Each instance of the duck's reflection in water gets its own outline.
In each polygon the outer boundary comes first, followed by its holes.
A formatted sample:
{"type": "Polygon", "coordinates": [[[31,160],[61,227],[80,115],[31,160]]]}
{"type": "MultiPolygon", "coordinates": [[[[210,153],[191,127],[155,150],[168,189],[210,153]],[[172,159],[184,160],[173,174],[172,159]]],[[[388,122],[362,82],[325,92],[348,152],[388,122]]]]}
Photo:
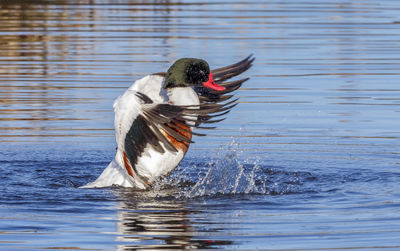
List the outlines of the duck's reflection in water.
{"type": "Polygon", "coordinates": [[[136,192],[117,189],[116,194],[123,200],[119,203],[117,216],[118,218],[117,229],[118,235],[117,240],[120,244],[117,250],[150,249],[191,249],[206,248],[204,249],[216,248],[222,245],[231,245],[232,241],[217,240],[213,237],[209,239],[213,234],[213,230],[196,230],[189,218],[193,218],[193,214],[201,214],[202,211],[190,210],[185,207],[185,202],[177,199],[172,196],[155,197],[148,194],[152,192],[136,192]]]}

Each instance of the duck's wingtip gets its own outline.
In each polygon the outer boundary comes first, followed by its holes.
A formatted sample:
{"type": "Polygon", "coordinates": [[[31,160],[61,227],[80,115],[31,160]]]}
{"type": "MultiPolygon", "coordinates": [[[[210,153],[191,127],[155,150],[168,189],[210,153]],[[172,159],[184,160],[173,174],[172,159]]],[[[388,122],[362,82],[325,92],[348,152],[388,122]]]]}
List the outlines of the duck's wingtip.
{"type": "Polygon", "coordinates": [[[248,54],[248,57],[246,59],[249,63],[249,64],[253,65],[252,64],[255,60],[256,58],[252,52],[249,56],[248,54]]]}

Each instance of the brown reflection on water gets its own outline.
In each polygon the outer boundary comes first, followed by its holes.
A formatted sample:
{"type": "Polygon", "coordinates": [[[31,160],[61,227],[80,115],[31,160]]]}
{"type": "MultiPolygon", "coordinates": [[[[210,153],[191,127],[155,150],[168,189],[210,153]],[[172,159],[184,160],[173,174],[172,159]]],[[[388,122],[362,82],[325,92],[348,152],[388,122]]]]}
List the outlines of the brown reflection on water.
{"type": "Polygon", "coordinates": [[[44,137],[62,137],[77,136],[73,130],[87,131],[79,136],[98,136],[102,130],[101,136],[112,136],[112,102],[120,93],[119,89],[125,89],[134,79],[133,75],[143,76],[140,69],[119,70],[134,62],[139,62],[143,65],[164,62],[154,58],[150,52],[151,59],[142,50],[134,51],[124,48],[115,51],[113,47],[120,47],[117,41],[126,40],[126,45],[136,48],[135,43],[144,48],[159,47],[150,42],[151,36],[145,38],[141,33],[168,33],[168,14],[171,7],[169,1],[146,2],[129,0],[120,2],[72,1],[57,0],[53,1],[43,1],[39,0],[27,1],[0,1],[0,141],[8,141],[10,137],[24,141],[23,136],[44,137]],[[117,42],[105,43],[110,39],[117,42]],[[108,36],[114,32],[114,39],[108,36]]]}
{"type": "MultiPolygon", "coordinates": [[[[71,66],[71,55],[77,55],[81,51],[86,51],[90,46],[84,43],[72,43],[65,32],[72,28],[77,29],[90,25],[84,23],[88,20],[94,20],[95,16],[92,10],[81,8],[77,5],[67,5],[68,1],[36,1],[2,1],[0,5],[0,94],[0,136],[4,141],[17,140],[27,141],[26,137],[65,137],[90,135],[90,133],[75,134],[74,130],[81,130],[79,121],[85,121],[89,118],[76,112],[78,106],[99,102],[99,98],[76,94],[70,91],[77,84],[81,84],[73,79],[80,75],[79,71],[75,71],[76,66],[71,66]]],[[[88,132],[97,129],[92,127],[88,132]]],[[[96,109],[96,112],[104,112],[96,109]]]]}
{"type": "Polygon", "coordinates": [[[212,240],[207,237],[199,238],[199,232],[204,232],[205,237],[213,234],[209,227],[203,226],[201,230],[195,228],[190,220],[197,212],[186,208],[185,202],[181,202],[174,199],[162,199],[152,198],[155,194],[146,194],[152,192],[146,192],[140,191],[139,194],[132,192],[121,191],[116,193],[124,200],[119,203],[117,216],[118,220],[117,225],[117,237],[116,241],[124,243],[118,247],[124,250],[149,249],[196,249],[213,248],[233,244],[233,241],[220,240],[213,238],[212,240]]]}

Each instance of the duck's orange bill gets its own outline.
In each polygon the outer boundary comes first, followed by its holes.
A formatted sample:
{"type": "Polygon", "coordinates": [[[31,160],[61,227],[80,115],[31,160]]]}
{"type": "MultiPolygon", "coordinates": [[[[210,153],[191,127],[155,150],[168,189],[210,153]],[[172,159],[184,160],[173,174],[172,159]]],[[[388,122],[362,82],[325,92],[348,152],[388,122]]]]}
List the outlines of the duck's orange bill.
{"type": "Polygon", "coordinates": [[[203,85],[208,88],[218,91],[222,91],[226,89],[226,88],[217,84],[213,81],[213,77],[211,73],[209,75],[209,80],[207,82],[203,82],[203,85]]]}

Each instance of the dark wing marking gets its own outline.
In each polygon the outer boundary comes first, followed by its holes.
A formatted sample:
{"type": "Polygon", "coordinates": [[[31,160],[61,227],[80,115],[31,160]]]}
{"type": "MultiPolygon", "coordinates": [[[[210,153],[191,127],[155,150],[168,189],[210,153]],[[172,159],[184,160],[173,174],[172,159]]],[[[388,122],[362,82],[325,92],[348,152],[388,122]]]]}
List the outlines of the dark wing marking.
{"type": "Polygon", "coordinates": [[[252,63],[255,59],[252,54],[247,57],[241,61],[234,64],[228,66],[215,69],[210,72],[213,74],[214,80],[217,83],[224,86],[224,85],[219,82],[221,82],[238,75],[244,72],[249,69],[252,65],[252,63]]]}
{"type": "MultiPolygon", "coordinates": [[[[162,153],[165,152],[163,148],[160,144],[157,137],[149,125],[147,120],[141,115],[138,116],[131,125],[130,129],[126,135],[125,139],[124,144],[125,151],[133,168],[134,168],[137,163],[137,159],[142,155],[148,142],[158,151],[162,153]]],[[[135,169],[133,170],[137,173],[135,169]]]]}
{"type": "Polygon", "coordinates": [[[200,123],[215,123],[224,119],[211,120],[213,118],[218,117],[226,114],[232,108],[238,104],[234,103],[238,100],[234,100],[223,104],[212,104],[210,103],[202,105],[195,105],[181,106],[169,104],[159,104],[152,106],[145,107],[143,110],[143,116],[154,134],[158,139],[160,141],[164,143],[165,147],[169,150],[176,150],[166,137],[162,130],[180,142],[193,143],[192,139],[181,132],[192,135],[205,136],[204,134],[193,132],[189,129],[189,122],[198,128],[212,129],[216,127],[200,127],[200,123]],[[199,119],[201,116],[201,122],[199,119]]]}
{"type": "Polygon", "coordinates": [[[159,104],[146,109],[144,109],[143,113],[148,120],[157,123],[158,128],[162,129],[175,138],[179,141],[190,143],[192,143],[191,139],[181,135],[180,131],[200,136],[204,136],[204,134],[193,132],[187,129],[189,127],[188,122],[196,123],[198,120],[197,118],[199,114],[204,114],[210,112],[214,108],[210,108],[198,109],[201,107],[197,105],[189,106],[181,106],[169,104],[159,104]]]}
{"type": "MultiPolygon", "coordinates": [[[[125,137],[124,144],[124,148],[131,165],[136,173],[138,172],[134,169],[138,159],[143,153],[147,145],[148,144],[152,145],[155,150],[163,154],[166,150],[174,152],[178,151],[174,145],[170,141],[162,130],[179,141],[184,142],[191,143],[191,134],[201,135],[203,134],[193,133],[187,129],[186,120],[183,116],[187,115],[187,108],[166,104],[161,104],[157,105],[152,105],[143,108],[143,115],[138,115],[130,127],[130,128],[125,137]],[[190,138],[186,137],[181,132],[186,132],[190,134],[190,138]]],[[[141,93],[136,95],[144,101],[151,100],[149,97],[141,93]]]]}
{"type": "Polygon", "coordinates": [[[149,104],[154,102],[146,95],[140,92],[137,92],[135,95],[141,99],[145,104],[149,104]]]}
{"type": "Polygon", "coordinates": [[[164,153],[165,151],[159,142],[157,137],[148,124],[148,122],[142,115],[138,115],[136,119],[133,122],[125,138],[124,145],[124,161],[125,167],[130,175],[133,177],[137,177],[149,185],[148,180],[146,177],[140,175],[137,170],[136,166],[138,159],[143,153],[148,143],[150,143],[158,152],[164,153]]]}

